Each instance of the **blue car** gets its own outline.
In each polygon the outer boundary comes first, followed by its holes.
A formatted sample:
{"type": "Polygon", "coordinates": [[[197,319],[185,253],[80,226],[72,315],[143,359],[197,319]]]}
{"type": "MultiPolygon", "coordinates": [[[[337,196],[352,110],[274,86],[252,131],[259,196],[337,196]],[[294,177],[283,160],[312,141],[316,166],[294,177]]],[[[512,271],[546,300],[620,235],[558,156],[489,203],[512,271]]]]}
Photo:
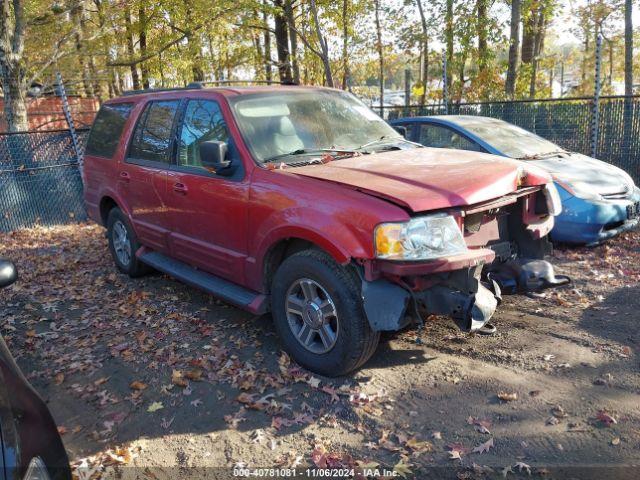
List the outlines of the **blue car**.
{"type": "Polygon", "coordinates": [[[404,126],[407,139],[429,147],[469,150],[494,154],[530,162],[544,169],[552,175],[562,201],[563,211],[556,219],[556,223],[550,237],[556,242],[593,245],[638,227],[640,212],[640,190],[626,172],[612,165],[578,153],[568,152],[557,145],[528,131],[504,121],[492,118],[475,116],[430,116],[428,117],[402,118],[390,122],[395,127],[404,126]]]}

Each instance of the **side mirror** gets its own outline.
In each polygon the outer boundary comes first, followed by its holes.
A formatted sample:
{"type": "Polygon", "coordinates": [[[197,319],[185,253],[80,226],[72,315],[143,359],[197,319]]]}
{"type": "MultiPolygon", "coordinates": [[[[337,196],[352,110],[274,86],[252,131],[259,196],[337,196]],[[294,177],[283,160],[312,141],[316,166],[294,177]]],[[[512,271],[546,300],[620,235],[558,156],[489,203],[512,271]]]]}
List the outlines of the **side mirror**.
{"type": "Polygon", "coordinates": [[[405,138],[407,137],[407,128],[404,126],[398,125],[393,126],[393,128],[405,138]]]}
{"type": "Polygon", "coordinates": [[[228,176],[233,174],[234,168],[233,170],[231,160],[227,160],[228,148],[227,143],[220,141],[206,141],[199,144],[200,159],[203,167],[213,170],[216,174],[228,176]]]}
{"type": "Polygon", "coordinates": [[[16,281],[18,276],[16,267],[12,262],[5,260],[0,260],[0,289],[11,285],[16,281]]]}

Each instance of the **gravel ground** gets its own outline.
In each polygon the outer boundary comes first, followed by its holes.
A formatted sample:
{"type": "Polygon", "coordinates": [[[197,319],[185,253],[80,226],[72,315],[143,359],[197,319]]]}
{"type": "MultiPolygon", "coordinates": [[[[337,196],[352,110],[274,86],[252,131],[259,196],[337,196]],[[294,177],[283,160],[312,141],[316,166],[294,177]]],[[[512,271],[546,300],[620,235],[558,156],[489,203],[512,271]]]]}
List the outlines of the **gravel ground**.
{"type": "Polygon", "coordinates": [[[296,366],[281,350],[269,316],[257,318],[157,273],[134,281],[116,271],[109,256],[103,230],[93,224],[26,230],[0,235],[0,256],[14,260],[21,272],[20,282],[0,293],[1,332],[26,375],[51,407],[78,478],[230,478],[233,467],[292,467],[303,473],[307,467],[387,470],[408,478],[567,478],[638,478],[640,461],[640,333],[640,235],[631,233],[594,249],[557,249],[554,260],[558,271],[573,276],[573,285],[535,298],[508,296],[494,318],[499,332],[491,337],[462,334],[446,318],[430,318],[418,344],[415,329],[385,336],[376,354],[360,372],[336,380],[316,376],[296,366]]]}

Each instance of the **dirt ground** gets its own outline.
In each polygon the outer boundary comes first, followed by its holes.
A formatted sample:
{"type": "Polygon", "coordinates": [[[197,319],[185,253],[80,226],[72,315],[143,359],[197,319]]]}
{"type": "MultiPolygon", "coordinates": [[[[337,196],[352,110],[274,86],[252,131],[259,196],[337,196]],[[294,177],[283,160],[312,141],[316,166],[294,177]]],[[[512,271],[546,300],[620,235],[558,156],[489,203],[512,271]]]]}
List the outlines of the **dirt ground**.
{"type": "Polygon", "coordinates": [[[292,467],[305,474],[307,467],[387,470],[405,478],[638,478],[640,466],[640,333],[640,234],[629,234],[594,249],[558,249],[555,254],[556,270],[573,276],[573,285],[537,298],[507,297],[494,318],[499,330],[493,338],[463,334],[446,318],[429,319],[418,345],[415,329],[384,337],[376,354],[364,368],[349,377],[331,379],[315,376],[293,364],[281,349],[268,315],[258,319],[158,273],[135,281],[116,272],[109,255],[103,229],[91,224],[0,233],[0,256],[15,260],[22,276],[15,286],[0,292],[1,332],[22,369],[48,404],[58,424],[78,478],[232,478],[234,467],[292,467]]]}

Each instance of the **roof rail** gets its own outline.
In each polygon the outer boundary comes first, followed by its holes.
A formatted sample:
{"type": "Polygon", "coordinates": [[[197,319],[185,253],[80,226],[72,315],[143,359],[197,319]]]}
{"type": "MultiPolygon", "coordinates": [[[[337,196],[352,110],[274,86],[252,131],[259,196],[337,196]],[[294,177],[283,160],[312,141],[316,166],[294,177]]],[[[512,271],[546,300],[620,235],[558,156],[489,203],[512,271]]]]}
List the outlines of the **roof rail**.
{"type": "Polygon", "coordinates": [[[196,88],[202,88],[200,87],[189,86],[185,87],[163,88],[150,88],[146,89],[130,90],[122,92],[122,96],[128,96],[147,93],[151,93],[164,92],[173,91],[186,90],[196,88]]]}
{"type": "Polygon", "coordinates": [[[159,88],[154,88],[131,90],[122,92],[122,96],[128,96],[147,93],[153,93],[171,91],[175,91],[197,89],[205,88],[206,85],[230,86],[233,84],[265,84],[269,85],[273,84],[280,85],[298,85],[294,82],[265,81],[261,80],[219,80],[217,81],[211,81],[191,82],[185,87],[159,88]]]}
{"type": "Polygon", "coordinates": [[[206,81],[192,82],[188,84],[186,88],[191,88],[195,89],[198,88],[205,88],[206,85],[231,86],[234,84],[260,84],[273,85],[271,84],[280,85],[296,85],[298,84],[292,81],[286,82],[263,80],[217,80],[215,81],[206,81]]]}

